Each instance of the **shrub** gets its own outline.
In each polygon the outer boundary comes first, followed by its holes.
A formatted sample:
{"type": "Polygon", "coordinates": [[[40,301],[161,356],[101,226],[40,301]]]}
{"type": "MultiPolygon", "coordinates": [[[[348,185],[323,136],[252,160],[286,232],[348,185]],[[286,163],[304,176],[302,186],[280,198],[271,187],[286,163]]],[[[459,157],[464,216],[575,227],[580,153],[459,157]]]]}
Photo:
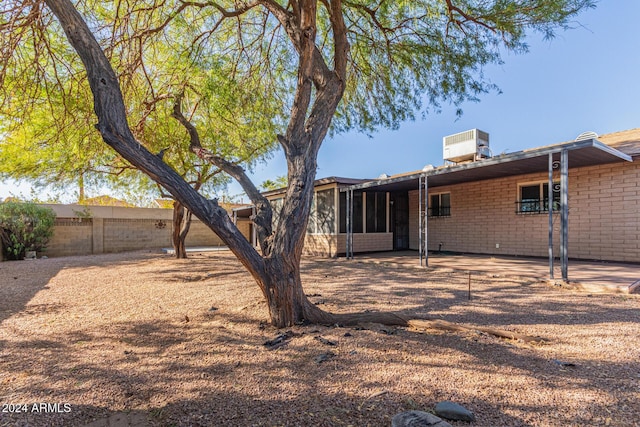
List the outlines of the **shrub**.
{"type": "Polygon", "coordinates": [[[31,203],[5,202],[0,204],[0,239],[2,243],[4,256],[8,259],[23,259],[26,251],[41,251],[45,249],[53,233],[55,214],[53,210],[31,203]]]}

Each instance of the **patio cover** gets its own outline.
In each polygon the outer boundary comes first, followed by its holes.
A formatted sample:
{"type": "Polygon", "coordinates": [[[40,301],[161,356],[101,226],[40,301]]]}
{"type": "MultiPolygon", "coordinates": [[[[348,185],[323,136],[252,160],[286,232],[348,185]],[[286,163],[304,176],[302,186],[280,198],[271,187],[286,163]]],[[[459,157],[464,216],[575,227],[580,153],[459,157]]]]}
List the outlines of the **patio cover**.
{"type": "Polygon", "coordinates": [[[607,145],[595,139],[558,144],[506,154],[467,163],[444,166],[428,170],[419,171],[398,175],[383,179],[376,179],[342,188],[341,191],[374,189],[378,191],[398,191],[413,190],[418,188],[419,176],[428,176],[429,187],[433,187],[505,177],[547,171],[549,154],[555,155],[561,153],[564,149],[570,152],[568,168],[573,168],[590,166],[623,161],[633,161],[630,156],[607,145]]]}
{"type": "MultiPolygon", "coordinates": [[[[623,161],[633,161],[630,156],[595,139],[586,139],[578,141],[556,144],[497,156],[472,162],[438,167],[355,184],[339,190],[347,192],[347,257],[353,257],[352,234],[350,224],[353,209],[350,209],[354,192],[370,190],[394,192],[399,191],[419,190],[420,199],[419,254],[421,264],[428,265],[427,237],[428,233],[427,219],[428,188],[533,173],[548,172],[550,188],[553,184],[553,169],[558,165],[561,170],[561,259],[563,280],[568,281],[568,169],[598,165],[623,161]]],[[[553,210],[549,210],[549,270],[553,279],[553,210]]]]}

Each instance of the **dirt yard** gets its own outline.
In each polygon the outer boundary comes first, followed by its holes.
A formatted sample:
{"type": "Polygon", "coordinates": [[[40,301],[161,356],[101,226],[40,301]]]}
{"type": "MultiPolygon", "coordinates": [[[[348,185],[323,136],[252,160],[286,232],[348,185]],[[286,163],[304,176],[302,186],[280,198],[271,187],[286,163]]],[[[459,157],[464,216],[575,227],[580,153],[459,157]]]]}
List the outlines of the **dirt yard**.
{"type": "Polygon", "coordinates": [[[471,277],[472,299],[468,299],[468,275],[441,271],[410,270],[338,260],[305,260],[303,267],[304,288],[312,301],[331,311],[392,310],[408,316],[432,316],[461,324],[489,326],[549,339],[548,343],[530,345],[474,332],[415,331],[367,325],[367,329],[317,326],[294,326],[284,345],[272,350],[263,344],[283,332],[266,325],[267,313],[257,286],[231,254],[223,252],[196,254],[185,261],[157,253],[132,253],[0,263],[0,426],[219,426],[390,426],[392,415],[412,408],[431,412],[438,401],[452,400],[475,412],[476,423],[450,422],[455,426],[640,426],[640,297],[636,295],[589,295],[499,275],[471,277]]]}

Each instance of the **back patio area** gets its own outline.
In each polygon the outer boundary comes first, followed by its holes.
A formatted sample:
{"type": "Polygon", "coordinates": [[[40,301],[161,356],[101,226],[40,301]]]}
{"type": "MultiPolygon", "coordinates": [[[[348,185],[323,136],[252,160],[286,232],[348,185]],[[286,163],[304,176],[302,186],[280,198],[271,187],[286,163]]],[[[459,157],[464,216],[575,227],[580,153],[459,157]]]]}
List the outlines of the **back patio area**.
{"type": "MultiPolygon", "coordinates": [[[[493,275],[530,278],[542,281],[549,281],[550,273],[548,259],[531,257],[510,257],[483,255],[440,253],[434,252],[429,254],[428,263],[428,269],[446,269],[453,272],[468,273],[475,275],[493,275]]],[[[569,282],[567,286],[595,293],[640,293],[640,265],[627,263],[569,260],[569,282]]],[[[408,251],[380,252],[355,255],[353,262],[375,263],[404,268],[421,268],[418,251],[408,251]]],[[[554,271],[554,277],[557,283],[561,283],[560,263],[556,261],[554,271]]]]}

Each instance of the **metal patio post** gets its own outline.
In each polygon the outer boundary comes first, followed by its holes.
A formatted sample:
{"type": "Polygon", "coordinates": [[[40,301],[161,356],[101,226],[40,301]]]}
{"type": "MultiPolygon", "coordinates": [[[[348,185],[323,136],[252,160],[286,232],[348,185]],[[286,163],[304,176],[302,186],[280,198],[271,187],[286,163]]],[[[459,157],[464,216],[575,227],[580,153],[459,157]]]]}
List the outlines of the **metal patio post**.
{"type": "Polygon", "coordinates": [[[422,225],[423,219],[423,213],[422,190],[422,180],[424,176],[420,175],[418,185],[419,209],[418,216],[419,222],[418,226],[419,242],[419,258],[420,266],[423,266],[423,246],[422,235],[423,223],[422,225]]]}
{"type": "Polygon", "coordinates": [[[548,253],[549,269],[550,279],[554,279],[554,267],[553,244],[553,153],[549,153],[548,168],[548,224],[548,253]]]}
{"type": "Polygon", "coordinates": [[[351,203],[350,196],[351,190],[347,189],[345,193],[346,197],[345,196],[346,225],[345,229],[346,233],[345,240],[346,248],[345,253],[346,251],[346,258],[350,260],[350,236],[351,216],[350,201],[351,203]]]}
{"type": "Polygon", "coordinates": [[[429,258],[428,251],[428,178],[426,174],[424,177],[424,207],[423,211],[424,213],[423,224],[424,230],[423,228],[424,244],[423,246],[424,250],[425,267],[428,267],[428,256],[429,258]]]}
{"type": "Polygon", "coordinates": [[[561,263],[562,277],[563,281],[568,281],[568,216],[569,212],[568,199],[568,150],[561,150],[561,263]]]}

